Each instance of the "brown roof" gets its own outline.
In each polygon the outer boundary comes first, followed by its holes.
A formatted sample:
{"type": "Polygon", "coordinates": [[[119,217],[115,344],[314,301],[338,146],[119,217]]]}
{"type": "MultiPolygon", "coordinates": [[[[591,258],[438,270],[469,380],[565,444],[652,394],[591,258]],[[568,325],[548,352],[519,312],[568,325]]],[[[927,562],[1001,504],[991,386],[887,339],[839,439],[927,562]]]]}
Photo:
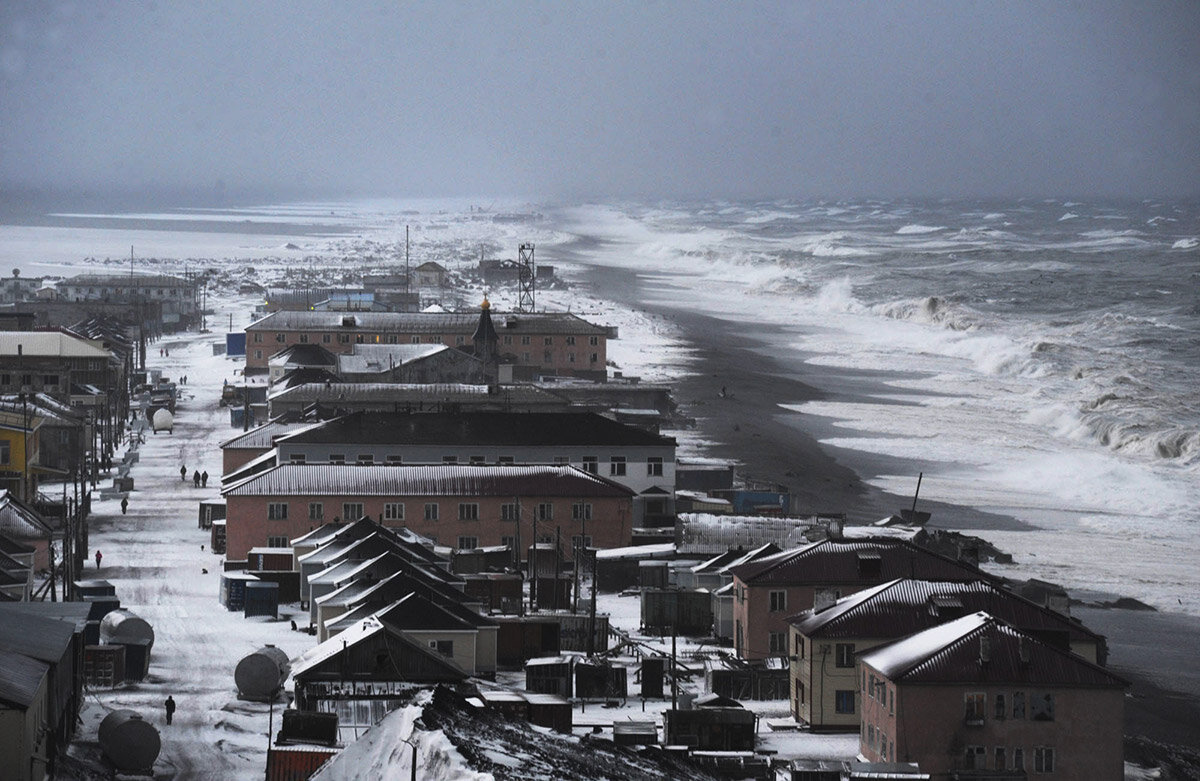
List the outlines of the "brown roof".
{"type": "Polygon", "coordinates": [[[875,584],[903,577],[953,581],[980,580],[992,581],[993,577],[969,564],[953,560],[900,539],[884,537],[850,540],[825,540],[770,556],[733,568],[730,572],[745,584],[758,586],[775,585],[832,584],[875,584]]]}

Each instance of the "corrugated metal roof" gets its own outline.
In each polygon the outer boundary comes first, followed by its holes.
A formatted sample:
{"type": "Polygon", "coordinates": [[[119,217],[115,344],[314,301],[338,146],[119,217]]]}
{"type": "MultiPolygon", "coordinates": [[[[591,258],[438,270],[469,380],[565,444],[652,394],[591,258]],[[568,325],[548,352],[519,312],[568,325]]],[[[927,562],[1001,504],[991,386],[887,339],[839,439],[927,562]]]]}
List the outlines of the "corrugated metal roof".
{"type": "Polygon", "coordinates": [[[20,501],[5,488],[0,493],[0,533],[18,540],[35,538],[40,539],[46,539],[52,532],[51,528],[42,519],[39,514],[20,501]]]}
{"type": "Polygon", "coordinates": [[[361,374],[371,372],[380,373],[454,349],[445,345],[425,344],[388,344],[376,345],[356,344],[352,353],[336,356],[336,364],[340,373],[349,374],[361,374]]]}
{"type": "Polygon", "coordinates": [[[31,706],[44,679],[48,676],[50,668],[49,664],[19,653],[0,650],[0,703],[9,708],[24,710],[31,706]]]}
{"type": "Polygon", "coordinates": [[[222,496],[441,496],[628,497],[634,495],[627,488],[569,466],[473,466],[465,465],[443,466],[342,465],[322,464],[283,464],[222,489],[222,496]]]}
{"type": "Polygon", "coordinates": [[[357,412],[324,422],[306,430],[289,434],[279,440],[279,445],[314,444],[369,444],[511,446],[625,446],[674,447],[675,440],[589,412],[479,412],[447,413],[436,412],[406,414],[357,412]]]}
{"type": "Polygon", "coordinates": [[[308,650],[295,659],[290,667],[293,677],[302,675],[306,671],[335,656],[343,650],[385,630],[380,622],[372,618],[366,618],[357,624],[346,629],[337,635],[308,650]]]}
{"type": "Polygon", "coordinates": [[[859,659],[897,684],[972,684],[995,685],[1004,684],[1044,686],[1050,688],[1125,688],[1129,684],[1118,676],[1073,654],[1055,648],[1019,631],[985,612],[977,612],[866,652],[859,659]]]}
{"type": "Polygon", "coordinates": [[[966,613],[984,611],[1026,631],[1037,630],[1055,630],[1067,632],[1071,638],[1100,641],[1102,637],[1072,620],[993,584],[977,581],[962,582],[897,579],[838,600],[833,606],[819,612],[806,611],[789,620],[798,631],[809,637],[836,638],[863,637],[882,638],[906,636],[916,631],[945,623],[966,613]]]}
{"type": "Polygon", "coordinates": [[[55,664],[59,662],[68,651],[76,630],[72,624],[57,619],[34,615],[0,606],[0,650],[22,654],[44,662],[55,664]]]}
{"type": "Polygon", "coordinates": [[[247,449],[268,449],[273,446],[275,438],[287,434],[295,433],[316,424],[311,422],[297,423],[287,423],[271,422],[240,434],[225,441],[220,444],[220,448],[247,449]]]}
{"type": "MultiPolygon", "coordinates": [[[[424,333],[437,334],[472,335],[479,322],[479,313],[431,313],[357,312],[351,313],[332,311],[277,311],[245,327],[247,331],[348,331],[355,330],[404,334],[424,333]]],[[[604,335],[608,332],[605,327],[592,324],[573,314],[567,313],[500,313],[492,312],[493,321],[498,333],[543,334],[604,335]]]]}
{"type": "Polygon", "coordinates": [[[882,537],[857,540],[823,540],[804,547],[787,551],[733,568],[730,572],[747,585],[793,585],[806,583],[851,584],[878,583],[903,577],[953,581],[974,580],[994,581],[994,577],[967,563],[955,561],[900,539],[882,537]],[[873,557],[877,551],[879,558],[872,562],[861,559],[860,553],[873,557]]]}
{"type": "Polygon", "coordinates": [[[273,389],[268,398],[274,402],[297,404],[318,403],[335,406],[339,403],[379,403],[396,404],[469,403],[501,402],[517,405],[560,403],[564,408],[570,404],[567,400],[548,391],[531,385],[505,385],[495,392],[486,385],[473,385],[457,383],[418,384],[414,383],[338,383],[308,382],[287,388],[273,389]]]}
{"type": "Polygon", "coordinates": [[[10,537],[3,533],[0,533],[0,551],[12,555],[27,555],[35,553],[36,549],[32,546],[28,545],[10,537]]]}

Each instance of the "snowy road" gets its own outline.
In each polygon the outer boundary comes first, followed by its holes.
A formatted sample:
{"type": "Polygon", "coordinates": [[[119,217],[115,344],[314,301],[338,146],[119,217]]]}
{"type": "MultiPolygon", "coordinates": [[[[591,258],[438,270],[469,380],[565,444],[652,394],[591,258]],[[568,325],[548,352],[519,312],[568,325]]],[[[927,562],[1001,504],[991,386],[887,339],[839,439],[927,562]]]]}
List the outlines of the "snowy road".
{"type": "MultiPolygon", "coordinates": [[[[197,526],[198,501],[219,498],[221,459],[219,443],[239,432],[229,427],[229,412],[217,404],[222,384],[242,364],[212,354],[211,344],[225,340],[222,332],[176,336],[148,347],[148,368],[160,368],[172,380],[189,375],[177,408],[173,435],[147,433],[139,461],[130,471],[136,489],[130,494],[128,515],[121,516],[119,498],[94,502],[90,528],[91,549],[104,552],[99,571],[90,560],[85,576],[111,580],[123,606],[150,622],[156,635],[147,679],[115,690],[89,690],[82,715],[83,722],[71,753],[85,760],[97,755],[95,737],[98,724],[113,708],[135,709],[159,729],[163,744],[154,772],[158,779],[258,779],[263,776],[268,737],[269,705],[238,700],[233,671],[243,657],[269,642],[293,657],[316,643],[313,637],[290,631],[289,616],[281,612],[280,620],[246,619],[239,613],[228,612],[217,602],[223,558],[208,551],[209,533],[197,526]],[[172,725],[166,725],[163,702],[169,693],[179,704],[172,725]],[[196,470],[209,472],[208,488],[193,488],[191,474],[196,470]],[[180,481],[180,464],[188,466],[188,481],[180,481]],[[160,346],[171,352],[160,358],[160,346]]],[[[236,328],[242,327],[250,306],[231,306],[236,328]]],[[[279,705],[275,706],[275,730],[279,729],[279,705]]],[[[225,323],[224,310],[212,322],[225,323]]]]}

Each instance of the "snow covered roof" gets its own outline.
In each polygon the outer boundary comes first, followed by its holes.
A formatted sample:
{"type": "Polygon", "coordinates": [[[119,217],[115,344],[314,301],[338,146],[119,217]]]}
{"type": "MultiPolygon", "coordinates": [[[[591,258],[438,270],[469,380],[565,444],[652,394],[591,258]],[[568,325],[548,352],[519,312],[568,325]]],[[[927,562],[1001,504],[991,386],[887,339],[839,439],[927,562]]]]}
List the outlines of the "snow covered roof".
{"type": "Polygon", "coordinates": [[[1018,630],[985,612],[977,612],[868,651],[859,657],[861,661],[895,683],[959,683],[975,685],[1008,683],[1066,688],[1087,687],[1126,688],[1127,682],[1105,669],[1071,653],[1057,649],[1018,630]]]}
{"type": "Polygon", "coordinates": [[[366,618],[355,625],[346,629],[335,637],[330,638],[305,652],[292,662],[291,673],[294,677],[302,674],[313,667],[333,657],[347,647],[353,645],[378,633],[384,631],[383,625],[378,621],[372,618],[366,618]]]}
{"type": "MultiPolygon", "coordinates": [[[[358,312],[351,314],[334,311],[279,311],[268,315],[246,327],[245,331],[318,331],[341,332],[353,330],[405,333],[425,333],[445,335],[472,335],[478,324],[479,316],[478,312],[458,313],[434,312],[430,313],[358,312]]],[[[493,313],[492,317],[497,324],[497,330],[529,334],[553,333],[558,334],[606,335],[608,331],[606,327],[594,325],[571,313],[493,313]]]]}
{"type": "Polygon", "coordinates": [[[273,402],[292,404],[307,404],[316,403],[334,406],[340,403],[420,404],[441,403],[480,404],[490,402],[510,404],[517,406],[537,404],[569,406],[567,400],[544,389],[531,385],[505,385],[497,391],[488,386],[457,383],[433,383],[429,384],[344,382],[327,384],[323,382],[307,382],[286,387],[274,386],[268,397],[273,402]]]}
{"type": "Polygon", "coordinates": [[[676,547],[674,543],[661,543],[655,544],[596,550],[596,559],[631,559],[654,558],[673,558],[676,552],[676,547]]]}
{"type": "Polygon", "coordinates": [[[445,345],[436,344],[394,344],[368,345],[355,345],[354,353],[336,356],[336,363],[340,373],[351,374],[382,373],[403,365],[424,359],[454,349],[445,345]]]}
{"type": "Polygon", "coordinates": [[[902,577],[912,577],[936,580],[996,580],[991,576],[966,562],[956,561],[902,539],[873,536],[859,540],[841,540],[827,539],[750,562],[731,569],[732,574],[747,585],[818,583],[876,583],[902,577]]]}
{"type": "Polygon", "coordinates": [[[630,497],[633,493],[626,488],[570,466],[547,465],[519,466],[432,465],[428,466],[326,464],[282,464],[222,488],[222,496],[280,496],[291,495],[314,496],[503,496],[630,497]]]}
{"type": "Polygon", "coordinates": [[[303,430],[317,424],[311,422],[270,422],[228,439],[220,444],[221,449],[252,449],[263,450],[272,448],[276,438],[303,430]]]}
{"type": "Polygon", "coordinates": [[[111,357],[111,352],[103,347],[96,341],[58,331],[2,331],[0,335],[0,357],[14,357],[19,354],[32,357],[42,357],[46,356],[76,358],[91,358],[106,359],[111,357]]]}

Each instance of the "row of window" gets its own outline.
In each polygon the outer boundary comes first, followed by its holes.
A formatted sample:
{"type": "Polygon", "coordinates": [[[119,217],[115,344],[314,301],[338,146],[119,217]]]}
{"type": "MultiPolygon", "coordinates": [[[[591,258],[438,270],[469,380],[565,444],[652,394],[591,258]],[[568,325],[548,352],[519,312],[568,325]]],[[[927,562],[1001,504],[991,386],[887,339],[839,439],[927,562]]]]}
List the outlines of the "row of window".
{"type": "MultiPolygon", "coordinates": [[[[405,503],[392,502],[383,504],[383,521],[402,521],[406,520],[405,503]]],[[[269,502],[267,508],[267,520],[282,521],[289,519],[289,502],[269,502]]],[[[458,521],[480,521],[479,503],[463,502],[458,504],[458,521]]],[[[593,516],[593,505],[587,502],[574,502],[571,507],[572,521],[590,521],[593,516]]],[[[358,520],[364,516],[364,504],[355,502],[342,503],[341,519],[358,520]]],[[[552,521],[554,517],[554,502],[536,503],[533,509],[533,519],[540,521],[552,521]]],[[[517,503],[506,503],[501,505],[500,521],[517,521],[520,517],[517,503]]],[[[308,503],[308,521],[325,521],[324,504],[319,502],[308,503]]],[[[427,521],[439,521],[440,504],[436,502],[423,503],[423,518],[427,521]]]]}
{"type": "MultiPolygon", "coordinates": [[[[965,770],[986,770],[990,769],[998,771],[1010,770],[1015,771],[1026,771],[1024,749],[1020,747],[995,746],[993,750],[991,768],[988,767],[988,755],[986,747],[981,745],[969,745],[965,747],[963,765],[965,770]]],[[[1032,751],[1033,757],[1033,772],[1046,774],[1055,772],[1055,748],[1051,746],[1035,746],[1032,751]]]]}
{"type": "Polygon", "coordinates": [[[882,729],[877,730],[873,725],[866,725],[864,728],[863,739],[870,750],[877,752],[884,761],[895,761],[895,744],[882,729]]]}
{"type": "MultiPolygon", "coordinates": [[[[1055,717],[1054,696],[1052,692],[1031,692],[1017,691],[1011,693],[1011,698],[1005,693],[994,693],[991,714],[993,719],[998,720],[1026,718],[1026,705],[1028,700],[1028,719],[1036,721],[1053,721],[1055,717]]],[[[986,692],[969,692],[964,694],[964,720],[969,723],[978,724],[985,720],[989,712],[986,692]]]]}
{"type": "MultiPolygon", "coordinates": [[[[37,375],[40,379],[42,387],[57,387],[60,383],[60,377],[56,374],[47,374],[43,375],[37,375]]],[[[33,386],[35,375],[29,374],[16,375],[20,378],[18,385],[23,386],[33,386]]],[[[8,387],[14,385],[13,381],[14,375],[6,373],[0,375],[0,386],[8,387]]]]}
{"type": "MultiPolygon", "coordinates": [[[[627,476],[628,459],[622,456],[611,456],[609,462],[609,476],[627,476]]],[[[648,457],[646,465],[646,476],[662,476],[664,461],[663,457],[648,457]]],[[[581,469],[592,474],[599,474],[599,461],[597,456],[582,456],[581,469]]],[[[354,462],[359,465],[370,465],[375,463],[375,456],[371,454],[358,454],[354,462]]],[[[329,453],[328,464],[347,464],[346,453],[329,453]]],[[[390,454],[385,457],[384,463],[394,465],[403,464],[402,455],[390,454]]],[[[467,464],[482,465],[488,463],[485,456],[479,455],[468,456],[467,464]]],[[[303,464],[307,461],[305,453],[289,455],[289,463],[303,464]]],[[[453,465],[461,463],[457,455],[447,455],[442,457],[442,464],[453,465]]],[[[513,456],[499,456],[496,463],[503,465],[516,463],[513,456]]],[[[569,456],[556,456],[555,464],[570,464],[569,456]]]]}
{"type": "MultiPolygon", "coordinates": [[[[401,337],[397,334],[367,334],[359,333],[353,335],[355,343],[379,343],[398,344],[401,337]]],[[[443,344],[443,337],[439,335],[425,335],[423,342],[431,344],[443,344]]],[[[283,332],[276,332],[273,339],[278,343],[287,343],[287,334],[283,332]]],[[[349,343],[352,335],[340,332],[337,336],[337,343],[349,343]]],[[[322,333],[321,342],[327,344],[334,342],[332,333],[322,333]]],[[[520,344],[529,347],[532,343],[532,336],[520,336],[520,344]]],[[[262,332],[254,332],[252,343],[260,343],[264,341],[262,332]]],[[[563,340],[567,346],[575,346],[577,337],[566,336],[563,340]]],[[[501,341],[505,345],[514,345],[514,337],[506,334],[501,341]]],[[[309,343],[309,333],[299,333],[298,343],[309,343]]],[[[466,337],[458,334],[455,338],[455,345],[466,345],[466,337]]],[[[543,338],[543,346],[554,346],[554,337],[547,336],[543,338]]],[[[599,346],[599,337],[590,336],[587,343],[591,346],[599,346]]],[[[422,343],[422,336],[412,335],[408,338],[412,344],[422,343]]]]}

